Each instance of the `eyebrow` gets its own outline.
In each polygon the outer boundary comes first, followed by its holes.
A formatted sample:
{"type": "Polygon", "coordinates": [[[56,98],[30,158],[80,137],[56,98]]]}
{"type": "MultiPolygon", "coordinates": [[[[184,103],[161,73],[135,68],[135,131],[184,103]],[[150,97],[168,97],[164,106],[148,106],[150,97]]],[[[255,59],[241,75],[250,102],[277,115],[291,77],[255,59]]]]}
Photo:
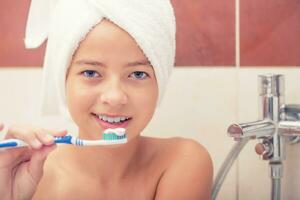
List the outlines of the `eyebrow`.
{"type": "MultiPolygon", "coordinates": [[[[107,66],[103,63],[99,61],[92,60],[88,60],[82,59],[84,60],[78,60],[74,63],[79,64],[84,64],[88,65],[97,66],[105,67],[107,66]]],[[[127,63],[125,66],[131,67],[144,65],[145,66],[151,66],[151,63],[147,60],[139,60],[141,61],[136,61],[127,63]]]]}

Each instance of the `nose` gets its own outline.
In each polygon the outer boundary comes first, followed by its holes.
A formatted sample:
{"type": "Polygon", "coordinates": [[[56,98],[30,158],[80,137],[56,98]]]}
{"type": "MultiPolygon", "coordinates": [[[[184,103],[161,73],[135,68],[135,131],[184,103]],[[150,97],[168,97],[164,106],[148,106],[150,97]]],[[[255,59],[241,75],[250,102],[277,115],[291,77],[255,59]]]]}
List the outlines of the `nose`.
{"type": "Polygon", "coordinates": [[[107,81],[108,82],[102,84],[102,88],[100,96],[100,101],[104,104],[108,105],[112,107],[116,107],[118,106],[125,105],[127,102],[128,101],[128,97],[123,85],[120,80],[114,79],[113,80],[107,81]]]}

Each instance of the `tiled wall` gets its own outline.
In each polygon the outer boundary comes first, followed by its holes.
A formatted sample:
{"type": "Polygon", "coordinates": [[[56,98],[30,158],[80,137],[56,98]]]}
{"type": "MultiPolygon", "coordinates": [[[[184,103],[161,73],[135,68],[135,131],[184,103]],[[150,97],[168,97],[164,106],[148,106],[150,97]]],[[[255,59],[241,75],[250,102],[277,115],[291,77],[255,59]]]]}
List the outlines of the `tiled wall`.
{"type": "MultiPolygon", "coordinates": [[[[177,42],[176,65],[183,66],[231,66],[235,64],[234,11],[234,0],[218,1],[220,0],[203,1],[205,0],[198,1],[190,0],[186,1],[178,0],[172,0],[175,9],[177,20],[177,42]]],[[[34,50],[25,50],[23,39],[25,34],[25,28],[30,0],[18,0],[18,3],[10,0],[1,0],[0,5],[0,66],[41,66],[42,64],[45,46],[34,50]]]]}
{"type": "Polygon", "coordinates": [[[241,65],[246,66],[300,66],[300,47],[299,49],[300,41],[300,0],[271,0],[273,1],[265,0],[254,1],[252,0],[240,0],[240,45],[241,65]]]}
{"type": "MultiPolygon", "coordinates": [[[[300,66],[300,51],[298,47],[300,43],[300,27],[299,23],[300,17],[300,5],[299,0],[262,0],[258,1],[248,0],[228,0],[224,1],[214,0],[209,1],[201,0],[171,0],[174,6],[177,19],[177,41],[176,66],[256,66],[300,66]],[[235,61],[240,59],[240,63],[235,61]]],[[[29,5],[31,1],[25,0],[19,0],[17,6],[14,1],[6,0],[1,0],[0,5],[0,66],[41,66],[43,60],[43,56],[45,45],[36,50],[26,50],[23,41],[29,5]]]]}
{"type": "Polygon", "coordinates": [[[28,0],[11,1],[9,0],[1,0],[0,3],[0,66],[14,66],[12,67],[19,66],[23,67],[26,66],[40,66],[42,65],[45,46],[38,49],[28,50],[25,49],[24,43],[23,38],[24,40],[26,22],[30,1],[28,0]]]}
{"type": "Polygon", "coordinates": [[[227,1],[213,0],[208,1],[204,0],[172,0],[175,10],[177,22],[177,41],[176,64],[178,66],[231,66],[235,65],[235,4],[234,0],[225,0],[227,1]]]}

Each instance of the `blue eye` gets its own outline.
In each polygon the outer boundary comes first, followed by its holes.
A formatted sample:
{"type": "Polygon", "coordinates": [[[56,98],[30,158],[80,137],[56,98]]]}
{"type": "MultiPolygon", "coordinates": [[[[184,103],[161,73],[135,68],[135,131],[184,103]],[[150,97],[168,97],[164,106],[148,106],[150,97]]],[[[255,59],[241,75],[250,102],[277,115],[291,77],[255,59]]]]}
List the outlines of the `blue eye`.
{"type": "Polygon", "coordinates": [[[99,77],[100,76],[99,73],[95,72],[97,71],[89,70],[85,70],[87,71],[83,71],[82,73],[85,77],[92,78],[99,77]]]}
{"type": "Polygon", "coordinates": [[[150,76],[145,72],[140,71],[136,71],[134,72],[130,75],[130,76],[136,79],[144,79],[150,76]]]}

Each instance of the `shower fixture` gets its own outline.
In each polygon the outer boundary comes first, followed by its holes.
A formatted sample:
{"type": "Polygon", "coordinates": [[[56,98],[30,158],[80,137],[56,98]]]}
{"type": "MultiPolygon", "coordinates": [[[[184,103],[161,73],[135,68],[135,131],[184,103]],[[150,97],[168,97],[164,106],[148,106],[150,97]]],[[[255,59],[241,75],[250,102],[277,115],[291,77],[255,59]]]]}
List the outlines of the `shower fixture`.
{"type": "Polygon", "coordinates": [[[215,179],[212,194],[212,200],[215,200],[218,192],[226,176],[226,175],[234,161],[248,141],[252,139],[259,139],[260,143],[256,146],[256,150],[261,156],[263,160],[268,160],[270,165],[271,173],[270,173],[272,185],[271,192],[271,200],[281,200],[281,179],[283,174],[282,163],[286,158],[285,151],[285,147],[286,143],[296,143],[300,141],[300,105],[292,104],[284,104],[284,75],[270,74],[267,75],[259,75],[258,80],[260,101],[259,110],[260,111],[259,120],[251,122],[235,124],[230,125],[227,131],[229,136],[233,137],[236,143],[224,161],[215,179]]]}

